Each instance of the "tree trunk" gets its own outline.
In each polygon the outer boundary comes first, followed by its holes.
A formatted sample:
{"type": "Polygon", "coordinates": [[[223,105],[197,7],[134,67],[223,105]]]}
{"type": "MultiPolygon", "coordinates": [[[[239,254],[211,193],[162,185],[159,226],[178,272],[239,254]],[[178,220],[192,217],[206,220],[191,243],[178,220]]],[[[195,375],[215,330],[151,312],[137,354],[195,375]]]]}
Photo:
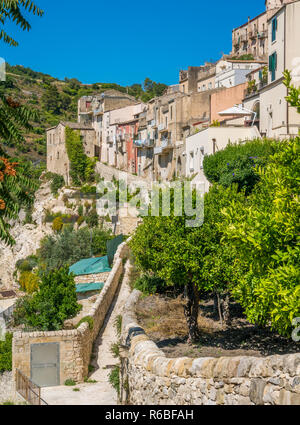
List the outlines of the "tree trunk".
{"type": "Polygon", "coordinates": [[[223,314],[225,325],[228,326],[230,325],[230,302],[229,304],[230,299],[229,294],[226,294],[225,299],[223,301],[223,314]]]}
{"type": "Polygon", "coordinates": [[[221,302],[219,293],[216,294],[217,298],[217,303],[218,307],[219,319],[221,323],[221,326],[223,326],[223,318],[221,306],[221,302]]]}
{"type": "Polygon", "coordinates": [[[193,283],[189,283],[185,285],[185,291],[186,303],[184,307],[184,312],[187,322],[189,332],[188,337],[188,344],[191,344],[199,339],[200,333],[198,327],[198,323],[199,301],[199,293],[197,289],[193,283]]]}

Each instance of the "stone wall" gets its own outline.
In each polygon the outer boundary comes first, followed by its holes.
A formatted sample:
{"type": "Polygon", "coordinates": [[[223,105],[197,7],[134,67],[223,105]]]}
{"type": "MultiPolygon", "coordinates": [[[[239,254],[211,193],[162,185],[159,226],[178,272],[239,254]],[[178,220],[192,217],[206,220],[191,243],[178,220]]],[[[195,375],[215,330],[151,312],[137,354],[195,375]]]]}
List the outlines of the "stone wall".
{"type": "Polygon", "coordinates": [[[151,186],[151,181],[148,179],[138,176],[136,176],[127,172],[121,171],[117,169],[110,166],[108,166],[100,162],[96,162],[96,172],[107,181],[112,181],[113,179],[114,178],[118,180],[124,180],[124,176],[128,177],[127,178],[127,184],[129,185],[133,183],[138,183],[136,184],[142,183],[146,185],[146,187],[150,188],[151,186]]]}
{"type": "Polygon", "coordinates": [[[123,318],[121,364],[121,382],[126,383],[121,392],[121,402],[136,405],[146,404],[151,405],[240,405],[300,405],[300,353],[288,355],[276,355],[262,358],[246,357],[197,358],[181,358],[169,359],[147,336],[142,328],[138,325],[134,311],[134,306],[141,292],[133,291],[124,308],[123,318]]]}
{"type": "Polygon", "coordinates": [[[108,279],[110,272],[106,272],[104,273],[100,273],[84,275],[76,276],[74,279],[76,284],[91,283],[99,283],[106,282],[107,278],[108,279]]]}
{"type": "Polygon", "coordinates": [[[14,383],[13,379],[13,375],[12,372],[5,372],[1,374],[0,375],[0,405],[6,402],[22,403],[23,399],[15,393],[14,383]]]}
{"type": "Polygon", "coordinates": [[[125,242],[119,246],[115,255],[113,267],[105,284],[101,292],[89,312],[88,316],[92,317],[94,325],[90,330],[88,323],[84,322],[77,329],[46,332],[15,332],[13,339],[13,373],[17,369],[21,370],[26,376],[30,377],[30,359],[31,345],[39,343],[51,343],[58,342],[60,346],[60,384],[62,384],[68,379],[72,379],[81,383],[88,374],[88,367],[92,350],[92,346],[104,322],[105,317],[109,309],[121,279],[120,280],[123,270],[123,259],[128,256],[129,248],[125,242]]]}

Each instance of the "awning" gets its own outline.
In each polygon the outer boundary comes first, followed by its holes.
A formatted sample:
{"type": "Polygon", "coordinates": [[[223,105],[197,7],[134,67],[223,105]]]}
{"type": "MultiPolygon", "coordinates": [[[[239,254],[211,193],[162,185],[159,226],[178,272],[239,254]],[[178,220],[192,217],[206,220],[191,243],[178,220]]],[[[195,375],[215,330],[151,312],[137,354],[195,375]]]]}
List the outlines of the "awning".
{"type": "Polygon", "coordinates": [[[102,289],[104,287],[104,283],[102,282],[100,283],[93,283],[77,284],[76,287],[76,293],[81,293],[93,291],[102,289]]]}
{"type": "Polygon", "coordinates": [[[238,116],[251,116],[254,112],[244,108],[242,106],[238,105],[234,105],[234,106],[221,112],[218,112],[219,115],[224,116],[228,115],[229,116],[235,115],[238,116]]]}

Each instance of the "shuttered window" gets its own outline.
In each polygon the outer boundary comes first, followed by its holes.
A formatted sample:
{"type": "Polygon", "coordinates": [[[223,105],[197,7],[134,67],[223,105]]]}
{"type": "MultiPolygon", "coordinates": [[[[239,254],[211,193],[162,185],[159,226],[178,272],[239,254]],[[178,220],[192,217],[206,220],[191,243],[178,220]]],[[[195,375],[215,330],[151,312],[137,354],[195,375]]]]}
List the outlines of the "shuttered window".
{"type": "Polygon", "coordinates": [[[272,21],[272,42],[276,40],[277,24],[277,17],[275,17],[272,21]]]}
{"type": "Polygon", "coordinates": [[[276,77],[277,63],[277,54],[275,51],[273,54],[269,56],[269,70],[271,74],[271,81],[274,81],[276,77]]]}

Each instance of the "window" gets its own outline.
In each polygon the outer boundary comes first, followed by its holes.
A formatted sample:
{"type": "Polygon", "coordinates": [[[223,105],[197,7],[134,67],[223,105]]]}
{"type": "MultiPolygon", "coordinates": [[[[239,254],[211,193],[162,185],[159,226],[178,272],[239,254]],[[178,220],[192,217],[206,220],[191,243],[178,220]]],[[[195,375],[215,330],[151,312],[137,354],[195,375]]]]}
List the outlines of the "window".
{"type": "Polygon", "coordinates": [[[211,90],[212,88],[212,83],[211,81],[208,85],[208,89],[211,90]]]}
{"type": "Polygon", "coordinates": [[[170,109],[170,118],[172,121],[173,117],[173,106],[171,106],[170,109]]]}
{"type": "Polygon", "coordinates": [[[272,42],[276,41],[276,37],[277,25],[277,17],[275,17],[272,21],[272,42]]]}
{"type": "Polygon", "coordinates": [[[57,159],[59,159],[59,152],[57,152],[57,159]]]}
{"type": "Polygon", "coordinates": [[[271,74],[271,81],[274,81],[276,77],[277,61],[277,53],[275,52],[270,56],[269,57],[269,71],[271,74]]]}

